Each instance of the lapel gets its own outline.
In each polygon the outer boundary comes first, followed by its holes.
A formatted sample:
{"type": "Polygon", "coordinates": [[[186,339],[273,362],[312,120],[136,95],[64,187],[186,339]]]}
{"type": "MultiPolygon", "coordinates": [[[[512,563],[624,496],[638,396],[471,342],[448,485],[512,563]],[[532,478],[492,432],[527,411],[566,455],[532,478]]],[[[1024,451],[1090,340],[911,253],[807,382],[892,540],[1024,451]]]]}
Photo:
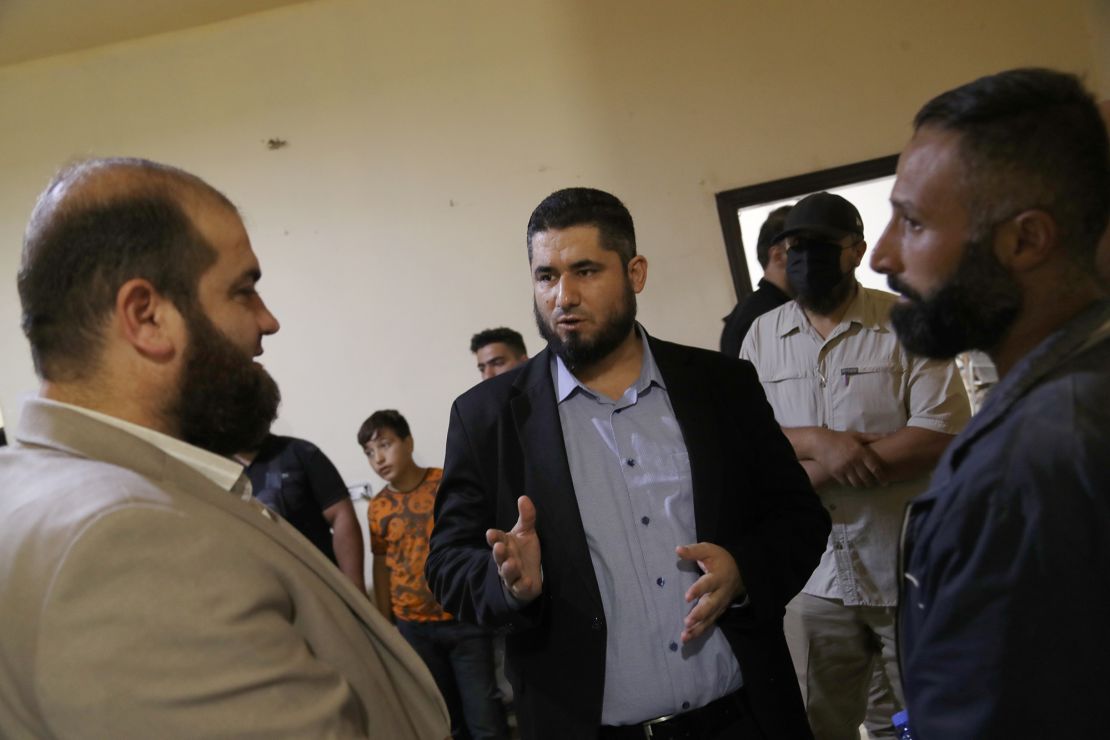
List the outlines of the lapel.
{"type": "Polygon", "coordinates": [[[724,462],[720,444],[721,438],[715,425],[716,407],[722,399],[712,397],[709,378],[698,377],[691,363],[695,353],[689,349],[669,342],[657,340],[649,336],[648,340],[655,362],[665,382],[668,396],[686,446],[690,464],[697,536],[699,541],[717,541],[721,497],[724,485],[724,462]]]}
{"type": "MultiPolygon", "coordinates": [[[[199,472],[164,452],[154,445],[122,430],[75,411],[36,400],[30,400],[24,405],[16,438],[21,444],[56,449],[74,455],[103,462],[132,471],[152,480],[169,493],[193,499],[216,508],[263,534],[276,546],[282,547],[314,573],[327,587],[341,599],[360,624],[360,632],[370,631],[375,637],[379,652],[383,649],[416,674],[420,673],[418,660],[392,627],[334,565],[289,524],[255,500],[243,501],[240,496],[245,474],[231,492],[223,490],[199,472]]],[[[350,638],[357,643],[361,636],[352,633],[350,638]]]]}
{"type": "Polygon", "coordinates": [[[524,489],[537,508],[537,526],[543,537],[541,544],[546,552],[559,551],[563,556],[559,571],[580,582],[578,591],[587,594],[599,614],[603,608],[573,486],[550,369],[551,352],[546,348],[529,362],[525,369],[514,382],[509,403],[524,462],[524,489]]]}

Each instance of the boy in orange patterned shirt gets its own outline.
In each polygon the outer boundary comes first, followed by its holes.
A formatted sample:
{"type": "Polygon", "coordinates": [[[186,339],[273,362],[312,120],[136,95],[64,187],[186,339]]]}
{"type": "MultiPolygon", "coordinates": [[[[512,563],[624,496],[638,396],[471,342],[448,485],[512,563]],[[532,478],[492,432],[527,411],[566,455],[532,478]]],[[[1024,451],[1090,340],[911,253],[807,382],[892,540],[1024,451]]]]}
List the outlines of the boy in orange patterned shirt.
{"type": "Polygon", "coordinates": [[[508,734],[504,710],[494,678],[491,640],[489,634],[475,625],[460,623],[442,609],[431,593],[423,575],[433,523],[433,507],[442,472],[440,468],[422,468],[413,461],[414,442],[407,422],[397,410],[378,410],[367,419],[358,432],[358,441],[375,473],[388,483],[370,502],[369,524],[373,569],[374,600],[382,614],[395,622],[400,632],[427,664],[450,710],[453,738],[507,740],[508,734]]]}

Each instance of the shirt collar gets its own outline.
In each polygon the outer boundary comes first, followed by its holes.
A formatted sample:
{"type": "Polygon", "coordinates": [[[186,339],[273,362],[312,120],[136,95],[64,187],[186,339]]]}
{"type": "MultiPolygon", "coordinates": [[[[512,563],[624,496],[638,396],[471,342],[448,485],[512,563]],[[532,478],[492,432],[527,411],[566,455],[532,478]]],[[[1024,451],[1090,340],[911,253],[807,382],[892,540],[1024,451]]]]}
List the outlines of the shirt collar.
{"type": "MultiPolygon", "coordinates": [[[[163,452],[195,470],[223,490],[230,492],[234,491],[241,478],[245,476],[243,466],[236,462],[152,429],[86,408],[48,399],[39,399],[42,403],[63,407],[91,418],[137,437],[154,446],[163,452]]],[[[242,496],[244,500],[250,499],[252,494],[248,481],[244,481],[242,496]]]]}
{"type": "MultiPolygon", "coordinates": [[[[552,351],[552,374],[556,393],[557,403],[561,403],[571,396],[577,389],[596,399],[599,394],[580,382],[567,367],[560,356],[552,351]]],[[[649,345],[647,332],[637,322],[636,330],[641,340],[643,348],[643,360],[639,377],[634,386],[638,395],[642,393],[654,384],[666,391],[666,386],[656,364],[649,345]]]]}
{"type": "MultiPolygon", "coordinates": [[[[857,282],[857,288],[856,293],[845,312],[838,327],[845,327],[855,323],[874,331],[879,331],[883,329],[881,312],[867,289],[857,282]]],[[[780,338],[801,330],[808,326],[809,322],[803,310],[796,300],[791,300],[784,311],[784,315],[779,334],[780,338]]]]}

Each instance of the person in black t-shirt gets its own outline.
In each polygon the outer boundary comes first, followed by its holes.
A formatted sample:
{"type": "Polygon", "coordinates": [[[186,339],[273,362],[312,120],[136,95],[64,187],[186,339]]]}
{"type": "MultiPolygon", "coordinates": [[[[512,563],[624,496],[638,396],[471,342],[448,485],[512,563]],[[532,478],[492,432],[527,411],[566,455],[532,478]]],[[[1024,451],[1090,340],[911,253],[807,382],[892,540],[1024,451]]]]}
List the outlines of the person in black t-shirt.
{"type": "Polygon", "coordinates": [[[728,316],[723,319],[725,323],[720,342],[721,353],[737,358],[744,338],[751,325],[757,317],[789,301],[792,295],[786,276],[786,246],[780,242],[772,242],[773,237],[784,229],[786,217],[792,207],[788,205],[774,209],[763,224],[757,240],[756,251],[757,258],[764,271],[764,276],[759,282],[756,290],[746,299],[738,304],[728,316]]]}
{"type": "Polygon", "coordinates": [[[363,558],[364,548],[361,530],[346,485],[334,465],[318,447],[305,440],[271,434],[266,437],[258,451],[239,455],[240,461],[246,465],[255,498],[282,516],[328,557],[364,592],[363,558]]]}

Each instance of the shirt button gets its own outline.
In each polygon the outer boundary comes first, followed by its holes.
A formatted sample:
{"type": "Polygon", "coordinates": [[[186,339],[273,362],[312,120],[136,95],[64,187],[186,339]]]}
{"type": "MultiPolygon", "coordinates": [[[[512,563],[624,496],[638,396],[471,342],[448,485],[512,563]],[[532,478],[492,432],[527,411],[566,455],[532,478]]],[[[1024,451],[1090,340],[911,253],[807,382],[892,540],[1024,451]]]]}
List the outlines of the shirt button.
{"type": "Polygon", "coordinates": [[[842,543],[840,542],[835,542],[834,545],[834,549],[839,550],[843,549],[844,547],[842,543]]]}
{"type": "Polygon", "coordinates": [[[665,579],[661,577],[659,577],[656,582],[658,586],[663,587],[665,584],[665,579]]]}
{"type": "Polygon", "coordinates": [[[595,630],[600,630],[602,627],[602,623],[603,623],[601,618],[596,616],[591,619],[591,629],[595,630]]]}
{"type": "Polygon", "coordinates": [[[633,458],[629,458],[625,460],[626,465],[630,467],[634,467],[636,463],[634,459],[633,458]]]}
{"type": "Polygon", "coordinates": [[[672,652],[676,652],[678,649],[678,645],[676,642],[672,642],[669,644],[669,648],[672,652]]]}
{"type": "Polygon", "coordinates": [[[688,701],[684,701],[681,706],[683,710],[688,710],[690,707],[690,702],[688,701]]]}
{"type": "Polygon", "coordinates": [[[646,515],[641,518],[641,523],[646,526],[650,523],[650,518],[646,515]]]}

